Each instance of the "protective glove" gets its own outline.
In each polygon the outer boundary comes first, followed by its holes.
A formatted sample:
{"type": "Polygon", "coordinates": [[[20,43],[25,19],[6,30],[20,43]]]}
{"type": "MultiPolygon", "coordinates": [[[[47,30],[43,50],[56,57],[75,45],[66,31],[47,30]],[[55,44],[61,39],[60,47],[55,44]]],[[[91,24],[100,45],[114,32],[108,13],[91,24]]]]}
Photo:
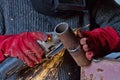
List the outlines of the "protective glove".
{"type": "Polygon", "coordinates": [[[82,46],[84,51],[85,51],[86,55],[86,57],[90,60],[92,60],[92,58],[99,58],[104,56],[110,53],[111,52],[115,52],[120,51],[120,38],[118,34],[112,27],[108,26],[104,27],[106,28],[97,28],[91,31],[87,31],[81,32],[83,31],[78,30],[78,36],[80,40],[80,42],[82,46]]]}
{"type": "Polygon", "coordinates": [[[27,65],[32,67],[33,66],[36,64],[41,62],[42,60],[42,56],[44,52],[40,46],[36,41],[37,40],[45,41],[47,38],[48,37],[44,34],[40,32],[24,32],[24,33],[13,35],[1,35],[0,38],[0,61],[2,61],[7,57],[11,56],[12,57],[16,57],[20,59],[26,63],[27,63],[27,65]]]}

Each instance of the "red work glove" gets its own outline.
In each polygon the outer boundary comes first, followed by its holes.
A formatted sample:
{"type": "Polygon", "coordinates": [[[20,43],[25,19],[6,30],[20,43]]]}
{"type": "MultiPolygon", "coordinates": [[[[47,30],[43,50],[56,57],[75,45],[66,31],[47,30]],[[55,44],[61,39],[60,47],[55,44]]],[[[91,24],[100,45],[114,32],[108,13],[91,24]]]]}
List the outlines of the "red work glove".
{"type": "Polygon", "coordinates": [[[9,56],[14,57],[16,57],[20,59],[26,63],[27,63],[27,65],[32,67],[33,66],[37,63],[40,63],[41,62],[43,53],[44,53],[41,47],[37,44],[36,40],[38,40],[45,41],[47,38],[48,37],[44,34],[40,32],[24,32],[24,33],[13,35],[1,35],[0,38],[0,61],[4,60],[5,58],[9,56]]]}
{"type": "Polygon", "coordinates": [[[120,38],[117,32],[111,27],[108,26],[104,28],[98,28],[91,31],[87,31],[83,32],[79,30],[78,32],[78,36],[80,40],[81,46],[82,44],[83,49],[86,53],[86,57],[90,60],[93,58],[99,58],[104,56],[110,53],[111,52],[115,52],[120,51],[120,38]]]}

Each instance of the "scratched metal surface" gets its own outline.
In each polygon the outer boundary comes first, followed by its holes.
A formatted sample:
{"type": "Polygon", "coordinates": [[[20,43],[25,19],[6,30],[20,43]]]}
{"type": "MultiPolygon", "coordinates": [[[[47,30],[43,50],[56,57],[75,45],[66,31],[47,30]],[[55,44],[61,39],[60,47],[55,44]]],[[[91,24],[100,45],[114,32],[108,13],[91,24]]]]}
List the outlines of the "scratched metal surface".
{"type": "Polygon", "coordinates": [[[96,62],[92,61],[91,65],[87,67],[82,67],[81,70],[81,80],[120,80],[120,75],[119,77],[120,71],[120,60],[108,59],[104,59],[98,62],[96,62]]]}

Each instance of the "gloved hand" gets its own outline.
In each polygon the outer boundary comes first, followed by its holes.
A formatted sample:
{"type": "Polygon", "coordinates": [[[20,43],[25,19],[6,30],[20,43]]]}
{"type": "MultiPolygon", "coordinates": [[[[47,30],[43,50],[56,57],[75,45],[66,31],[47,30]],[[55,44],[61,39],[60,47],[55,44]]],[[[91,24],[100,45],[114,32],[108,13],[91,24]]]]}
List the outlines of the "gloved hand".
{"type": "Polygon", "coordinates": [[[120,38],[118,34],[112,27],[108,26],[104,28],[97,28],[91,31],[85,31],[83,32],[79,30],[78,32],[78,36],[80,40],[80,44],[82,45],[84,52],[85,50],[86,56],[89,60],[92,60],[92,58],[99,58],[104,56],[110,53],[111,52],[113,52],[120,51],[120,38]]]}
{"type": "Polygon", "coordinates": [[[37,40],[45,41],[47,38],[48,37],[44,34],[40,32],[24,32],[24,33],[13,35],[1,35],[0,38],[0,61],[4,60],[5,58],[9,56],[14,57],[16,57],[20,59],[26,63],[27,63],[27,65],[32,67],[33,66],[37,63],[40,63],[42,60],[42,56],[44,52],[43,51],[41,47],[40,46],[36,41],[37,40]]]}

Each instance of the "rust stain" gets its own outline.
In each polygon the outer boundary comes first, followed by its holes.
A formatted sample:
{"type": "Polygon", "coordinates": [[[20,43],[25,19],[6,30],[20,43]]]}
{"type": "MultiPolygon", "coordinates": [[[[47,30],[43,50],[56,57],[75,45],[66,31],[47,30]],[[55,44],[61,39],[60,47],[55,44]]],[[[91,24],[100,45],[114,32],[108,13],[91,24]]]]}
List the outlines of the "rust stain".
{"type": "Polygon", "coordinates": [[[81,74],[81,80],[95,80],[93,79],[94,75],[95,74],[90,74],[88,77],[83,69],[82,71],[81,74]]]}
{"type": "Polygon", "coordinates": [[[100,80],[104,80],[103,76],[100,76],[100,80]]]}
{"type": "Polygon", "coordinates": [[[103,72],[104,70],[100,68],[99,69],[98,67],[97,72],[103,72]]]}
{"type": "Polygon", "coordinates": [[[90,80],[93,80],[93,74],[90,74],[90,80]]]}

